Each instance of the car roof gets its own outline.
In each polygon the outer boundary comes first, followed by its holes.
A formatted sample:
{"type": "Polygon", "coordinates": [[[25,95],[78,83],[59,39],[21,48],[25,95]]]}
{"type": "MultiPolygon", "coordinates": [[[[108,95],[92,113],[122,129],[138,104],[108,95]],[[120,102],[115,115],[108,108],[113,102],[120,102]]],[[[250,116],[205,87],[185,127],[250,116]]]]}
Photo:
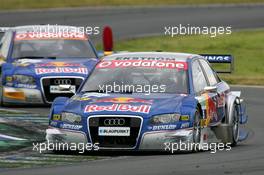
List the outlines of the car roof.
{"type": "Polygon", "coordinates": [[[117,53],[104,57],[103,61],[104,60],[155,60],[168,61],[173,60],[177,61],[181,61],[186,62],[188,58],[189,59],[196,57],[200,57],[199,55],[195,54],[185,53],[167,52],[119,52],[121,53],[117,53]]]}
{"type": "Polygon", "coordinates": [[[61,25],[51,25],[47,24],[49,25],[32,25],[18,26],[9,28],[9,30],[14,31],[21,33],[32,32],[35,30],[39,30],[40,29],[45,30],[50,29],[49,33],[50,32],[53,33],[52,30],[54,30],[54,33],[60,31],[58,30],[62,30],[64,28],[68,28],[69,30],[73,30],[78,31],[78,27],[73,26],[61,25]]]}

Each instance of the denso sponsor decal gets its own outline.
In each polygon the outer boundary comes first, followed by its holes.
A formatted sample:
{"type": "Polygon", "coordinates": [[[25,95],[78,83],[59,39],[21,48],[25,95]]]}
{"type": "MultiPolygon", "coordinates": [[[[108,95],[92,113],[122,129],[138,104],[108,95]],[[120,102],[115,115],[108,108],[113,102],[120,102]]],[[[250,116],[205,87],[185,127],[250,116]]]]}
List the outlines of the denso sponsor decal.
{"type": "Polygon", "coordinates": [[[172,61],[166,61],[140,60],[112,60],[110,61],[103,61],[99,63],[96,67],[99,68],[122,68],[133,67],[152,68],[159,68],[174,69],[178,69],[187,70],[187,64],[186,62],[172,61]]]}
{"type": "Polygon", "coordinates": [[[54,68],[36,68],[35,70],[36,74],[42,74],[57,73],[73,73],[84,74],[88,74],[88,72],[87,68],[78,67],[78,68],[62,67],[58,67],[54,68]]]}
{"type": "Polygon", "coordinates": [[[110,111],[130,112],[143,113],[144,113],[148,114],[151,108],[151,106],[149,105],[139,105],[121,104],[113,104],[111,105],[88,105],[86,106],[84,111],[85,113],[92,112],[110,111]]]}
{"type": "Polygon", "coordinates": [[[88,38],[87,36],[82,33],[70,32],[59,32],[55,33],[49,32],[27,32],[25,33],[17,33],[15,37],[15,41],[24,40],[31,40],[52,39],[60,39],[77,40],[87,40],[88,38]]]}

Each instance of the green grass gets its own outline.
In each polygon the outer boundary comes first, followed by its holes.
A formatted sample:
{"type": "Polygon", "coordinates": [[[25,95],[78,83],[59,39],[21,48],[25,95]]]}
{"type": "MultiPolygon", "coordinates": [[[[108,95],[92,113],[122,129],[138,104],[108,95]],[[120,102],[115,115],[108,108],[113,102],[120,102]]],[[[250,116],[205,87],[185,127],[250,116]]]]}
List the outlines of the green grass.
{"type": "Polygon", "coordinates": [[[154,51],[159,50],[176,52],[197,53],[228,54],[232,54],[235,58],[235,69],[234,73],[230,75],[222,74],[221,77],[228,82],[234,84],[264,85],[264,30],[254,30],[252,31],[234,32],[230,35],[224,35],[213,38],[209,36],[205,35],[197,35],[179,36],[171,37],[167,36],[151,37],[127,40],[127,41],[116,42],[115,50],[140,51],[154,51]]]}
{"type": "Polygon", "coordinates": [[[110,6],[131,5],[167,5],[188,4],[207,4],[224,3],[222,4],[231,3],[245,3],[264,2],[263,0],[0,0],[0,9],[20,9],[41,8],[48,8],[69,7],[73,7],[94,6],[110,6]]]}

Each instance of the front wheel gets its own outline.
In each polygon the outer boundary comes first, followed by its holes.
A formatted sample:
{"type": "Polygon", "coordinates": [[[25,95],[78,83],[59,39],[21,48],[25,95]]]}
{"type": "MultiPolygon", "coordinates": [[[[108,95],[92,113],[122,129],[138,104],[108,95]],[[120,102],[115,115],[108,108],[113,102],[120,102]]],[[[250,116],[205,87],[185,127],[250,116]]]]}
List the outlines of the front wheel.
{"type": "Polygon", "coordinates": [[[197,110],[195,113],[193,125],[193,141],[194,145],[193,150],[195,151],[199,150],[199,146],[201,139],[201,119],[200,121],[201,116],[199,111],[197,110]]]}
{"type": "Polygon", "coordinates": [[[231,123],[232,125],[232,146],[236,146],[237,143],[239,138],[239,120],[238,109],[238,105],[236,104],[234,104],[233,111],[232,110],[232,115],[233,115],[231,123]]]}
{"type": "Polygon", "coordinates": [[[3,101],[3,86],[0,86],[0,106],[4,106],[3,101]]]}

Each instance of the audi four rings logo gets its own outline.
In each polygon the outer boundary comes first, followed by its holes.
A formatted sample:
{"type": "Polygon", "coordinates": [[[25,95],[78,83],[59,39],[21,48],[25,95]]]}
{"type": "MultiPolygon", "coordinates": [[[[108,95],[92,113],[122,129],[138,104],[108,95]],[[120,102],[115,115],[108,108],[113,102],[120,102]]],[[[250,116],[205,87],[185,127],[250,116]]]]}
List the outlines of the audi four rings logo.
{"type": "Polygon", "coordinates": [[[54,82],[56,85],[70,85],[72,83],[70,79],[55,79],[54,82]]]}
{"type": "Polygon", "coordinates": [[[105,119],[104,121],[104,125],[107,126],[121,126],[125,124],[125,119],[105,119]]]}

